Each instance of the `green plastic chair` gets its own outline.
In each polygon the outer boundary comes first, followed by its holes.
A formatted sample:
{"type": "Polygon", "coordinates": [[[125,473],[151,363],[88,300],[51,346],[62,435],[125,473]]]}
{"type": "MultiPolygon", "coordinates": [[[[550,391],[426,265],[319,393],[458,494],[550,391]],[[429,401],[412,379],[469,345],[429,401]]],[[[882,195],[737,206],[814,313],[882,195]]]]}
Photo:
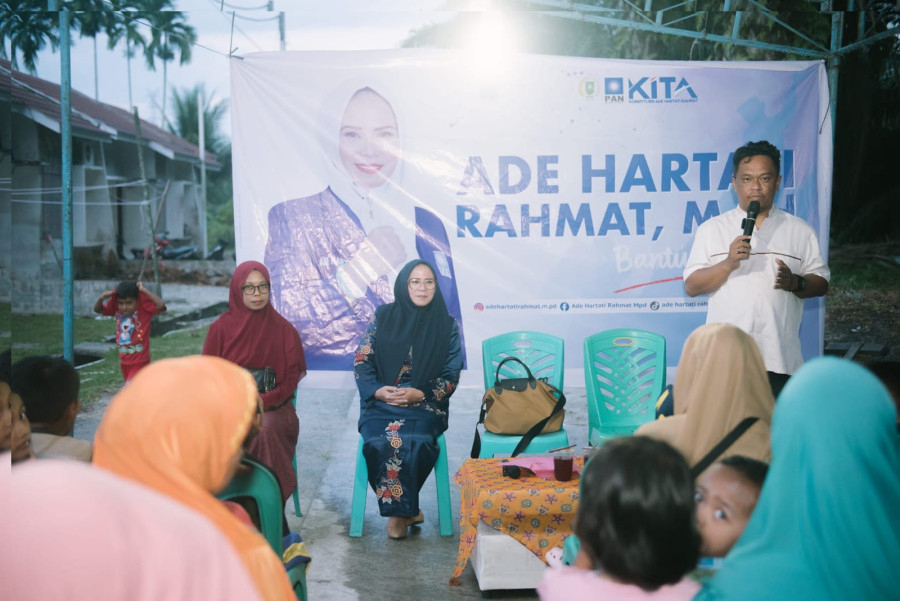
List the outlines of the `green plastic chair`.
{"type": "MultiPolygon", "coordinates": [[[[528,366],[534,376],[562,390],[564,381],[564,340],[554,335],[530,331],[514,331],[489,338],[482,342],[482,354],[484,385],[486,390],[494,385],[497,368],[505,357],[514,356],[528,366]]],[[[478,457],[489,458],[497,454],[511,454],[522,437],[515,435],[503,435],[484,430],[481,434],[481,449],[478,457]]],[[[522,453],[537,453],[546,452],[551,449],[568,446],[568,435],[563,428],[556,432],[536,435],[522,453]]],[[[501,367],[500,379],[528,377],[525,371],[516,362],[508,362],[501,367]]]]}
{"type": "MultiPolygon", "coordinates": [[[[299,517],[303,516],[300,506],[299,497],[299,473],[297,463],[297,454],[296,449],[292,458],[292,464],[295,471],[295,486],[292,493],[294,512],[295,516],[299,517]]],[[[296,400],[299,393],[299,388],[295,392],[291,400],[296,413],[296,400]]]]}
{"type": "Polygon", "coordinates": [[[618,436],[631,435],[641,425],[655,419],[655,404],[666,385],[666,342],[663,336],[647,331],[632,329],[612,329],[592,335],[584,340],[584,368],[587,398],[589,429],[589,445],[600,446],[607,440],[618,436]]]}
{"type": "MultiPolygon", "coordinates": [[[[438,510],[438,516],[441,536],[452,536],[452,515],[449,478],[448,456],[445,437],[443,433],[436,439],[440,450],[433,472],[437,490],[438,510]]],[[[351,518],[349,532],[349,537],[361,537],[363,528],[367,496],[369,490],[367,469],[363,451],[363,440],[360,436],[358,447],[352,499],[351,518]]]]}
{"type": "MultiPolygon", "coordinates": [[[[260,532],[272,548],[277,557],[281,558],[283,551],[283,513],[284,509],[281,499],[281,489],[273,473],[266,466],[246,457],[241,460],[242,467],[225,489],[216,496],[220,499],[225,500],[241,497],[248,497],[254,500],[258,509],[260,521],[260,532]]],[[[306,601],[307,597],[305,565],[289,569],[287,573],[299,601],[306,601]]]]}

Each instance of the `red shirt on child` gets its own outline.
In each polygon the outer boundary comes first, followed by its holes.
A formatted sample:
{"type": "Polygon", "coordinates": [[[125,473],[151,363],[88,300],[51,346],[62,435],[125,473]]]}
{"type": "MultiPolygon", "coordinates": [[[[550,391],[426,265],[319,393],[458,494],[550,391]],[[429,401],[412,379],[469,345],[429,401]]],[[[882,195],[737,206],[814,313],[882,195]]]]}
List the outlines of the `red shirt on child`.
{"type": "Polygon", "coordinates": [[[158,308],[150,297],[143,292],[139,292],[138,307],[131,316],[123,316],[117,312],[118,307],[117,296],[114,291],[111,297],[102,306],[102,315],[111,316],[116,315],[116,340],[119,347],[120,362],[124,380],[129,381],[142,368],[150,363],[150,329],[152,316],[158,313],[166,311],[167,307],[158,308]]]}

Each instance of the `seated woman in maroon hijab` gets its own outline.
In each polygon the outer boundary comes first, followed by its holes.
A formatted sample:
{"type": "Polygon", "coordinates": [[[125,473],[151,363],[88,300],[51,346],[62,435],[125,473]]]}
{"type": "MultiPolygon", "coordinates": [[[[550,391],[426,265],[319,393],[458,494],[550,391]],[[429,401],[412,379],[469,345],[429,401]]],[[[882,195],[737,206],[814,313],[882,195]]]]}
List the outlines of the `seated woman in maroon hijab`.
{"type": "Polygon", "coordinates": [[[280,483],[283,502],[287,500],[297,485],[295,472],[292,464],[299,432],[299,421],[292,402],[299,382],[307,374],[302,342],[295,328],[274,309],[269,302],[270,283],[269,272],[263,264],[255,261],[246,261],[237,266],[230,284],[229,309],[211,325],[203,347],[203,354],[221,357],[254,372],[268,368],[268,374],[274,373],[274,382],[264,386],[261,381],[260,393],[264,408],[263,423],[259,433],[250,445],[250,452],[273,470],[280,483]]]}

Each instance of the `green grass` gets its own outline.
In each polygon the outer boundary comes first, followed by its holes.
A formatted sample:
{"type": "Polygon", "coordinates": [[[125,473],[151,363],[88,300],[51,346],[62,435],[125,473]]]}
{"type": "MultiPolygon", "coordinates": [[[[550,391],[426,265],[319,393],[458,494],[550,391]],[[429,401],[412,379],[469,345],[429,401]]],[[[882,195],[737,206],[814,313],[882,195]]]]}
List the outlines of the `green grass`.
{"type": "Polygon", "coordinates": [[[868,264],[862,266],[843,264],[831,265],[831,275],[830,286],[832,290],[864,290],[875,289],[883,291],[894,290],[900,290],[900,269],[887,269],[883,266],[868,264]]]}
{"type": "MultiPolygon", "coordinates": [[[[62,333],[63,329],[62,315],[12,315],[10,320],[12,347],[12,360],[16,361],[28,355],[45,354],[61,355],[63,351],[62,333]]],[[[123,385],[117,349],[113,346],[100,361],[78,368],[81,381],[80,397],[83,404],[88,405],[99,400],[103,394],[116,391],[123,385]]],[[[153,360],[201,353],[208,326],[200,328],[171,332],[163,336],[151,338],[151,355],[153,360]]],[[[112,318],[100,319],[89,317],[76,317],[74,323],[74,339],[75,345],[85,342],[103,342],[115,333],[115,322],[112,318]]],[[[0,306],[0,311],[7,310],[10,305],[0,306]]]]}

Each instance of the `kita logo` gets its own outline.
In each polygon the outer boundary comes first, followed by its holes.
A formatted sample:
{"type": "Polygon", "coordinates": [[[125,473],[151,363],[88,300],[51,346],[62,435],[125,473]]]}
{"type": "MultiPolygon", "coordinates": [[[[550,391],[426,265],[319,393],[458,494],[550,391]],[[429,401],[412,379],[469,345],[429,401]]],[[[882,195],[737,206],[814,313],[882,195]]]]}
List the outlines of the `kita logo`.
{"type": "Polygon", "coordinates": [[[672,76],[662,77],[643,77],[636,81],[628,80],[628,97],[630,101],[651,100],[672,100],[680,97],[685,98],[697,99],[697,95],[692,89],[685,77],[679,78],[672,76]]]}

